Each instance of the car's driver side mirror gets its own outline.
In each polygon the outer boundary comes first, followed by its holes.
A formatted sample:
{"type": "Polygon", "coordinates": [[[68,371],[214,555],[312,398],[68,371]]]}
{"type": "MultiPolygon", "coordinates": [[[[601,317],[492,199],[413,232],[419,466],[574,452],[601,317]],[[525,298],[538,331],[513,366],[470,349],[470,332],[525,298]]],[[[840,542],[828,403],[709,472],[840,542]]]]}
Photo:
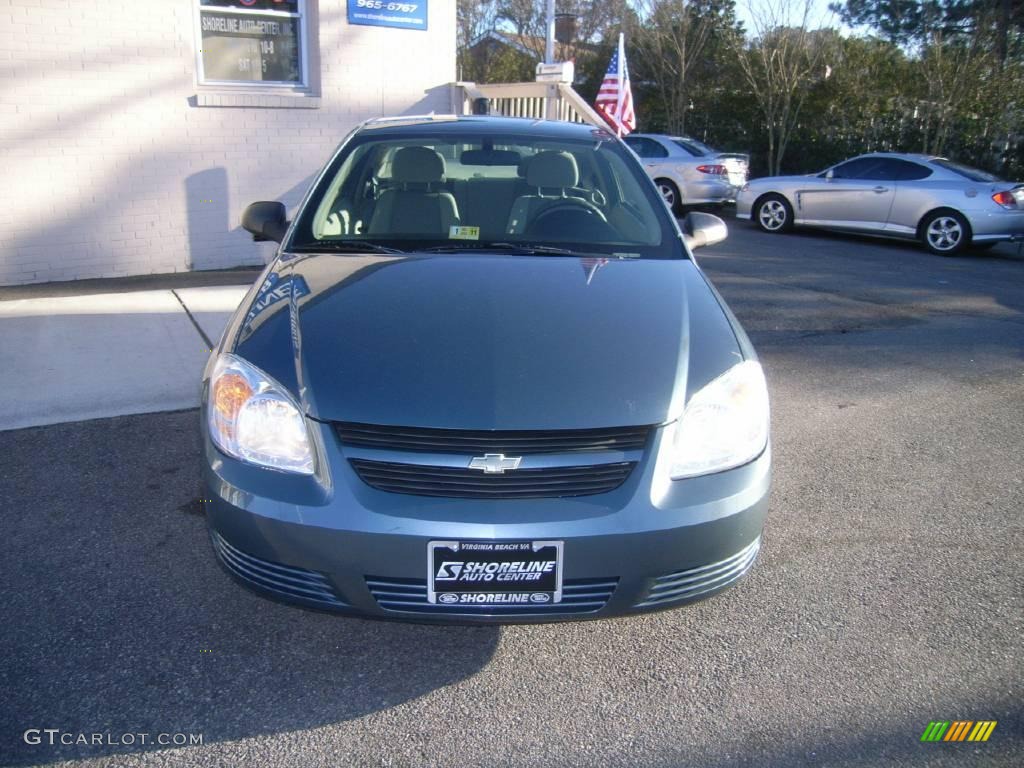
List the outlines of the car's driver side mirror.
{"type": "Polygon", "coordinates": [[[832,181],[834,177],[834,169],[830,169],[826,171],[825,176],[826,181],[832,181]]]}
{"type": "Polygon", "coordinates": [[[288,227],[286,207],[281,203],[276,201],[261,201],[250,204],[243,213],[241,221],[241,226],[253,235],[253,241],[272,241],[280,243],[283,239],[288,227]]]}
{"type": "Polygon", "coordinates": [[[684,237],[688,246],[691,250],[698,248],[715,244],[724,241],[728,235],[728,229],[726,223],[720,218],[711,214],[699,212],[689,212],[685,218],[683,224],[684,237]]]}

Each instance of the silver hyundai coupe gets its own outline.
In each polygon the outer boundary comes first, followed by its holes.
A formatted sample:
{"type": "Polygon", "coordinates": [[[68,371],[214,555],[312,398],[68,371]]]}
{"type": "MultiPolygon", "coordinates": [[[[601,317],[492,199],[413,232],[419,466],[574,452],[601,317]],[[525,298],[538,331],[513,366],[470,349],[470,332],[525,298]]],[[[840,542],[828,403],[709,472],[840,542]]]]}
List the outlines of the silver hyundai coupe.
{"type": "Polygon", "coordinates": [[[230,575],[263,594],[309,607],[379,618],[456,622],[532,622],[617,616],[675,606],[720,592],[748,573],[759,551],[770,483],[769,406],[764,373],[745,334],[692,258],[689,248],[723,239],[726,226],[714,216],[693,213],[681,230],[636,158],[616,136],[594,126],[506,118],[434,117],[369,121],[347,137],[322,170],[290,223],[280,202],[253,203],[242,221],[255,238],[280,242],[279,250],[229,323],[202,376],[201,427],[209,529],[214,551],[230,575]]]}
{"type": "Polygon", "coordinates": [[[815,175],[759,178],[746,184],[736,197],[736,218],[751,219],[765,232],[786,232],[799,225],[907,239],[916,239],[936,255],[956,255],[969,247],[984,248],[1003,241],[1024,239],[1024,185],[1003,181],[992,174],[936,156],[914,154],[874,153],[853,158],[815,175]]]}

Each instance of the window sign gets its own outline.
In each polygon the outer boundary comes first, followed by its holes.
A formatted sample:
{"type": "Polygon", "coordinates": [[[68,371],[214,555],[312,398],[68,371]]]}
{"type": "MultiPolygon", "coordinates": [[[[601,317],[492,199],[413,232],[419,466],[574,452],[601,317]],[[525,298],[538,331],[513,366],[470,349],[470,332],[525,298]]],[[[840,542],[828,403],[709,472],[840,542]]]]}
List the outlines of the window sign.
{"type": "Polygon", "coordinates": [[[423,30],[427,30],[427,0],[414,0],[408,3],[401,0],[348,0],[348,23],[353,24],[423,30]]]}
{"type": "Polygon", "coordinates": [[[241,84],[305,86],[304,0],[200,0],[199,7],[200,42],[199,47],[200,82],[204,84],[241,84]]]}

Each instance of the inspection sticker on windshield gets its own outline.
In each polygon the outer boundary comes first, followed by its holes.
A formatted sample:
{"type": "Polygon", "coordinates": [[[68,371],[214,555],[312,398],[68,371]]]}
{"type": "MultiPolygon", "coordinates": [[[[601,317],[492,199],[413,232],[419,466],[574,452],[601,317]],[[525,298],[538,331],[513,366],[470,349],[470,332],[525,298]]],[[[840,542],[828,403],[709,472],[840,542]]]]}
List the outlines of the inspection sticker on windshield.
{"type": "Polygon", "coordinates": [[[558,603],[562,600],[562,541],[430,541],[428,545],[428,603],[472,607],[503,606],[537,606],[558,603]]]}
{"type": "Polygon", "coordinates": [[[475,226],[462,226],[450,225],[449,239],[474,240],[479,240],[480,228],[475,226]]]}

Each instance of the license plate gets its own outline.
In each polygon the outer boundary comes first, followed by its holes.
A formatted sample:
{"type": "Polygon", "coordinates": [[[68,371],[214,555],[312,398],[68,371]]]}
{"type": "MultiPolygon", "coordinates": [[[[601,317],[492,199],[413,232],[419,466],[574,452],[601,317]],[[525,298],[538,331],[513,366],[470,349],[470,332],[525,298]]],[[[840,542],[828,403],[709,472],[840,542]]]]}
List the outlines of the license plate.
{"type": "Polygon", "coordinates": [[[558,603],[562,600],[562,541],[430,541],[428,545],[428,602],[434,604],[473,607],[529,605],[537,606],[558,603]]]}

